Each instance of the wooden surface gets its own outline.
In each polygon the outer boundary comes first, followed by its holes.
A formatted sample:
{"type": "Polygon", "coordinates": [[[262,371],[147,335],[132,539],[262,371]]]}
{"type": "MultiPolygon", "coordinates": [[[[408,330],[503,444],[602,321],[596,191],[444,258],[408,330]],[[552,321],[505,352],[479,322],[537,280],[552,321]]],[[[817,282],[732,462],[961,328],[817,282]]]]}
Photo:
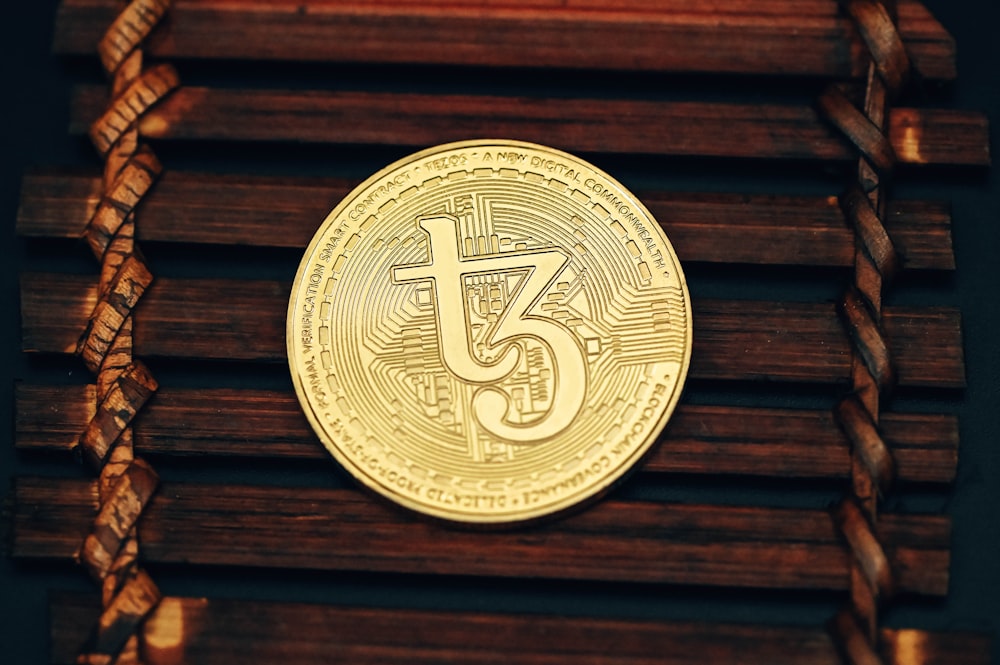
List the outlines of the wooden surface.
{"type": "MultiPolygon", "coordinates": [[[[384,1],[278,0],[253,6],[222,0],[179,0],[164,27],[153,36],[148,49],[155,56],[174,58],[317,61],[347,63],[461,64],[465,66],[586,68],[639,71],[752,73],[846,77],[863,75],[865,63],[851,23],[839,12],[835,0],[798,0],[794,15],[781,0],[727,2],[723,3],[633,0],[498,2],[484,0],[384,1]]],[[[950,36],[920,3],[906,0],[899,3],[901,32],[916,67],[928,79],[953,79],[955,46],[950,36]]],[[[67,0],[61,4],[55,37],[56,52],[89,55],[114,14],[114,0],[67,0]]]]}
{"type": "MultiPolygon", "coordinates": [[[[758,195],[723,193],[638,192],[639,197],[663,227],[682,262],[848,267],[853,264],[854,240],[834,197],[758,195]]],[[[139,241],[286,248],[306,247],[318,223],[357,183],[340,179],[290,178],[168,171],[142,205],[142,225],[136,230],[139,241]]],[[[87,175],[45,171],[25,176],[17,219],[17,232],[24,237],[79,238],[99,199],[99,180],[87,175]]],[[[950,210],[941,202],[899,200],[893,204],[888,221],[889,230],[903,257],[906,270],[954,270],[950,210]]]]}
{"type": "MultiPolygon", "coordinates": [[[[702,665],[707,662],[752,665],[839,665],[841,661],[826,631],[822,628],[639,620],[628,621],[597,618],[478,612],[447,612],[412,609],[389,609],[213,599],[168,597],[146,625],[148,664],[173,665],[189,662],[317,662],[336,656],[357,664],[385,662],[434,665],[447,661],[482,665],[514,662],[535,665],[583,661],[597,665],[702,665]],[[181,646],[159,638],[178,622],[184,626],[186,638],[181,646]]],[[[887,629],[882,632],[887,665],[908,665],[916,652],[924,665],[988,665],[988,642],[980,635],[887,629]]],[[[96,603],[84,595],[56,594],[51,600],[53,665],[74,664],[77,645],[85,638],[96,603]]]]}
{"type": "MultiPolygon", "coordinates": [[[[641,469],[648,473],[749,476],[773,478],[844,480],[848,472],[848,442],[834,423],[830,411],[818,411],[681,404],[641,469]]],[[[165,387],[156,394],[135,428],[136,445],[151,455],[240,457],[273,460],[328,460],[328,454],[313,434],[293,393],[242,389],[177,389],[165,387]]],[[[949,483],[954,480],[958,443],[958,422],[950,415],[886,413],[881,424],[897,465],[897,480],[903,483],[949,483]]],[[[69,452],[78,440],[80,423],[88,421],[93,411],[94,395],[92,386],[22,385],[16,388],[16,445],[23,450],[69,452]]]]}
{"type": "MultiPolygon", "coordinates": [[[[743,104],[731,103],[511,97],[462,95],[243,89],[183,87],[157,106],[139,122],[144,136],[163,139],[399,145],[421,147],[476,137],[499,136],[557,146],[572,152],[600,152],[781,160],[850,161],[855,150],[809,105],[743,104]]],[[[898,159],[903,163],[945,165],[986,165],[990,161],[986,119],[979,113],[937,109],[895,108],[890,117],[889,135],[898,159]]],[[[77,87],[72,104],[71,132],[84,133],[105,105],[106,92],[102,86],[77,87]]]]}
{"type": "MultiPolygon", "coordinates": [[[[358,491],[278,487],[163,483],[138,527],[145,562],[198,565],[525,578],[809,590],[845,590],[849,582],[849,556],[827,511],[603,500],[582,513],[540,527],[493,533],[469,531],[423,522],[358,491]]],[[[96,486],[91,481],[23,478],[17,482],[12,553],[16,558],[72,560],[96,510],[96,486]]],[[[887,545],[900,591],[941,596],[947,591],[950,522],[946,516],[885,515],[877,527],[887,545]]]]}
{"type": "MultiPolygon", "coordinates": [[[[696,322],[690,378],[740,381],[759,380],[822,383],[843,383],[849,378],[850,360],[847,341],[832,304],[748,301],[698,300],[693,301],[693,318],[696,322]]],[[[284,323],[290,284],[269,281],[163,278],[156,281],[139,304],[134,338],[137,352],[148,357],[282,362],[285,357],[284,323]]],[[[894,355],[901,387],[959,388],[965,385],[959,316],[953,308],[889,308],[884,320],[894,345],[894,355]]],[[[96,286],[85,275],[25,274],[22,279],[23,350],[30,352],[71,354],[97,298],[96,286]]]]}
{"type": "MultiPolygon", "coordinates": [[[[309,475],[334,466],[310,432],[289,390],[254,387],[264,363],[281,363],[288,285],[281,280],[158,277],[137,310],[136,353],[168,376],[135,425],[135,447],[166,468],[167,478],[139,527],[144,564],[180,577],[218,570],[239,580],[303,571],[322,586],[329,572],[372,580],[386,572],[439,590],[471,579],[592,589],[599,595],[617,587],[669,596],[674,589],[705,589],[739,598],[842,599],[850,586],[848,551],[824,505],[795,493],[840,486],[850,474],[849,447],[825,405],[850,384],[848,342],[832,303],[706,298],[694,286],[696,339],[692,387],[637,481],[660,489],[685,476],[717,486],[763,480],[769,488],[790,487],[807,508],[770,504],[753,493],[738,506],[723,490],[669,502],[614,499],[555,523],[500,534],[456,531],[415,519],[354,490],[309,487],[309,475]],[[217,478],[231,464],[253,467],[249,481],[217,478]]],[[[402,148],[485,134],[540,141],[580,152],[684,157],[668,165],[715,164],[749,175],[759,164],[790,177],[807,161],[811,174],[838,173],[856,154],[801,94],[786,103],[747,87],[716,96],[738,73],[765,75],[769,91],[864,75],[865,61],[857,35],[832,0],[805,0],[790,17],[785,3],[594,2],[577,0],[569,10],[547,0],[516,8],[504,0],[271,1],[254,5],[226,0],[178,0],[176,10],[150,43],[150,53],[173,60],[195,79],[141,120],[142,133],[196,161],[232,145],[265,156],[274,142],[333,144],[329,159],[344,164],[373,144],[402,148]],[[553,77],[549,99],[510,96],[492,73],[540,67],[574,71],[570,93],[553,77]],[[724,74],[675,98],[656,91],[674,80],[656,74],[640,87],[608,87],[608,71],[724,74]],[[391,91],[358,83],[361,71],[395,84],[417,72],[434,80],[391,91]],[[477,77],[473,93],[439,95],[477,77]],[[329,74],[325,62],[346,67],[347,80],[329,74]],[[286,71],[296,84],[279,91],[286,71]]],[[[649,622],[637,619],[547,617],[169,598],[145,628],[150,662],[299,662],[329,653],[331,638],[348,662],[579,662],[840,662],[823,627],[649,622]]],[[[948,491],[956,476],[959,428],[950,405],[966,382],[959,315],[953,307],[892,305],[885,319],[903,394],[930,398],[922,414],[883,411],[880,424],[896,463],[901,496],[877,524],[904,594],[944,595],[949,583],[950,519],[924,510],[920,497],[948,491]]],[[[742,266],[753,264],[795,279],[784,267],[850,268],[856,247],[834,199],[843,180],[836,174],[821,187],[794,196],[795,183],[719,192],[640,192],[686,262],[718,265],[725,292],[738,292],[742,266]]],[[[316,225],[357,180],[278,176],[295,152],[288,144],[274,153],[275,174],[181,172],[171,167],[139,209],[138,237],[151,255],[201,245],[220,252],[277,248],[268,275],[291,274],[288,249],[304,246],[316,225]]],[[[90,481],[22,476],[15,486],[13,548],[20,561],[69,566],[92,519],[97,497],[90,481]]],[[[896,109],[890,119],[891,141],[902,163],[923,166],[920,177],[990,162],[985,116],[953,108],[938,94],[919,109],[896,109]]],[[[77,368],[71,354],[96,300],[96,276],[32,271],[21,277],[23,347],[47,366],[77,368]]],[[[102,191],[95,174],[42,168],[24,179],[17,232],[73,257],[64,239],[79,237],[102,191]]],[[[17,450],[51,461],[65,460],[94,410],[94,386],[50,384],[37,377],[17,389],[17,450]]],[[[949,207],[941,202],[895,201],[888,227],[910,274],[934,284],[954,268],[949,207]]],[[[986,663],[980,637],[901,630],[881,633],[886,663],[986,663]]],[[[904,43],[924,79],[954,79],[954,43],[919,3],[903,0],[899,6],[904,43]]],[[[90,54],[114,7],[110,0],[63,0],[54,45],[61,54],[90,54]]],[[[70,662],[98,610],[87,597],[58,595],[52,605],[53,662],[70,662]]],[[[82,135],[108,103],[104,86],[75,87],[70,131],[82,135]]],[[[843,270],[816,273],[840,281],[843,270]]]]}

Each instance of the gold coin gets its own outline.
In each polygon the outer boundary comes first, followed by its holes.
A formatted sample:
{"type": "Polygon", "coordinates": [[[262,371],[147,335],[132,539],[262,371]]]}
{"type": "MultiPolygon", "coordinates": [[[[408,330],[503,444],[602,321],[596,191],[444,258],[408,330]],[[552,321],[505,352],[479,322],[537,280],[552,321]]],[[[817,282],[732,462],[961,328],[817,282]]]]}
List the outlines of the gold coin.
{"type": "Polygon", "coordinates": [[[298,268],[287,314],[287,351],[295,389],[310,423],[333,456],[364,485],[408,508],[440,518],[471,523],[500,523],[536,519],[599,495],[635,465],[656,439],[677,403],[689,363],[692,336],[690,300],[677,256],[656,221],[635,197],[607,174],[577,157],[540,145],[502,140],[480,140],[438,146],[409,156],[378,172],[351,192],[322,223],[298,268]]]}

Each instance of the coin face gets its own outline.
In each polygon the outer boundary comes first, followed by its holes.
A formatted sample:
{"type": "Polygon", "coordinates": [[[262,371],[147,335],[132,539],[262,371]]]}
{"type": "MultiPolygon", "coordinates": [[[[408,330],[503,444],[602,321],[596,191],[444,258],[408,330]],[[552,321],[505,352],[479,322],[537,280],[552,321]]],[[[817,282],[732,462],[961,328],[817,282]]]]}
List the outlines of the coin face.
{"type": "Polygon", "coordinates": [[[677,403],[689,363],[692,336],[690,300],[678,260],[662,230],[641,203],[618,182],[585,161],[555,149],[515,141],[481,140],[437,146],[393,163],[357,187],[327,216],[307,249],[294,282],[287,317],[287,350],[295,389],[306,414],[324,446],[364,485],[408,508],[448,520],[478,523],[515,522],[543,517],[599,495],[627,472],[649,449],[677,403]]]}

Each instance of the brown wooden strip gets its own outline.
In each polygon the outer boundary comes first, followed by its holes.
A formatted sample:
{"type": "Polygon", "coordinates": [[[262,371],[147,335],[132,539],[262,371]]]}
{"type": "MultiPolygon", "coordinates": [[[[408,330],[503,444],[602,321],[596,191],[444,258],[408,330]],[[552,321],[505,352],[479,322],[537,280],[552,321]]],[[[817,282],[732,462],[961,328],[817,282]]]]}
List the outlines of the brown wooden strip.
{"type": "MultiPolygon", "coordinates": [[[[314,91],[242,90],[188,87],[179,90],[142,117],[141,134],[151,138],[198,140],[283,141],[347,144],[377,144],[425,146],[482,136],[498,136],[541,143],[573,151],[767,159],[846,161],[857,157],[854,149],[809,106],[587,99],[537,99],[509,97],[314,91]]],[[[987,121],[981,113],[944,110],[895,109],[890,120],[890,138],[901,162],[925,164],[984,165],[989,163],[987,121]]],[[[106,90],[101,86],[77,87],[72,107],[71,131],[83,132],[106,105],[106,90]]]]}
{"type": "MultiPolygon", "coordinates": [[[[660,222],[683,262],[697,262],[852,267],[855,242],[834,197],[747,196],[736,194],[700,194],[649,192],[639,196],[660,222]]],[[[336,179],[288,179],[254,176],[197,174],[167,171],[142,205],[142,223],[136,231],[141,241],[152,241],[299,248],[307,245],[321,220],[356,184],[336,179]]],[[[100,198],[100,179],[79,175],[37,173],[24,177],[17,232],[28,237],[79,237],[100,198]]],[[[887,227],[908,269],[952,270],[954,266],[950,228],[950,214],[946,205],[920,201],[897,201],[887,217],[887,227]]]]}
{"type": "MultiPolygon", "coordinates": [[[[693,309],[695,337],[690,375],[695,378],[718,380],[762,380],[824,383],[846,381],[849,375],[850,356],[847,341],[832,304],[749,301],[696,300],[693,309]]],[[[136,352],[141,356],[259,361],[282,361],[285,357],[284,331],[289,285],[271,281],[163,278],[155,281],[136,310],[135,337],[136,352]]],[[[950,308],[892,308],[884,317],[901,385],[912,387],[956,388],[964,386],[964,367],[958,311],[950,308]]],[[[22,275],[22,347],[26,352],[71,353],[97,296],[94,280],[84,275],[27,274],[22,275]]]]}
{"type": "MultiPolygon", "coordinates": [[[[674,0],[651,3],[643,0],[498,3],[482,0],[414,2],[321,2],[317,0],[269,2],[259,7],[218,0],[178,0],[170,12],[170,20],[152,36],[146,50],[161,57],[476,65],[496,67],[547,67],[678,72],[815,75],[841,78],[863,75],[866,59],[855,31],[833,0],[799,0],[793,13],[780,1],[685,2],[674,0]]],[[[955,74],[953,40],[918,2],[899,2],[899,29],[916,68],[928,79],[953,79],[955,74]]],[[[114,0],[63,0],[54,30],[56,52],[89,55],[114,15],[114,0]]]]}
{"type": "MultiPolygon", "coordinates": [[[[849,447],[828,411],[788,410],[681,404],[673,416],[661,440],[642,467],[645,472],[821,479],[844,479],[849,469],[849,447]]],[[[192,456],[208,455],[276,459],[326,459],[329,455],[316,439],[292,393],[233,389],[165,389],[160,390],[134,425],[134,445],[145,454],[192,456]]],[[[16,388],[16,446],[22,450],[67,451],[73,448],[93,410],[94,396],[91,386],[50,386],[19,384],[16,388]]],[[[897,466],[897,481],[947,484],[953,480],[957,458],[958,435],[956,419],[952,416],[884,413],[880,424],[897,466]]]]}
{"type": "MultiPolygon", "coordinates": [[[[848,444],[828,411],[816,411],[681,405],[672,417],[658,446],[654,448],[642,469],[649,472],[760,475],[802,478],[841,478],[845,472],[843,464],[850,462],[848,444]]],[[[953,481],[957,462],[958,432],[957,421],[951,416],[883,413],[880,424],[897,466],[897,480],[904,482],[948,483],[953,481]]]]}
{"type": "MultiPolygon", "coordinates": [[[[145,658],[149,665],[176,665],[198,661],[222,665],[253,662],[305,663],[328,660],[333,652],[344,662],[360,665],[388,662],[435,665],[444,662],[545,665],[586,662],[598,665],[702,665],[706,663],[741,663],[745,665],[839,665],[841,661],[825,628],[541,615],[358,607],[220,599],[166,597],[145,624],[145,658]]],[[[990,640],[986,635],[966,633],[935,633],[912,629],[882,630],[882,643],[887,645],[886,665],[910,665],[915,662],[927,665],[988,665],[990,640]]],[[[96,598],[86,594],[56,593],[50,599],[52,664],[74,665],[78,646],[85,640],[98,604],[96,598]]]]}
{"type": "Polygon", "coordinates": [[[912,164],[955,164],[986,165],[990,164],[988,120],[980,113],[931,109],[893,108],[890,115],[888,131],[890,141],[900,162],[912,164]]]}
{"type": "MultiPolygon", "coordinates": [[[[284,357],[284,316],[277,313],[287,305],[289,285],[276,282],[225,280],[183,280],[162,278],[157,280],[146,294],[137,311],[135,345],[137,355],[192,358],[250,360],[278,360],[284,357]]],[[[77,338],[97,298],[97,287],[92,278],[84,275],[26,274],[22,276],[22,312],[25,316],[22,341],[24,350],[52,353],[74,353],[77,338]]]]}
{"type": "Polygon", "coordinates": [[[883,629],[881,631],[882,657],[886,663],[901,665],[913,662],[913,658],[926,665],[947,665],[951,663],[966,663],[970,665],[986,665],[990,662],[994,638],[988,635],[964,632],[930,633],[913,629],[883,629]]]}
{"type": "MultiPolygon", "coordinates": [[[[144,559],[151,562],[280,568],[614,581],[760,588],[844,590],[849,582],[849,558],[827,511],[629,502],[606,500],[572,517],[517,533],[464,531],[419,520],[352,490],[205,485],[165,483],[150,503],[138,528],[144,559]]],[[[95,483],[76,479],[19,478],[16,484],[13,553],[18,558],[70,560],[97,505],[95,483]]],[[[899,590],[937,596],[947,592],[949,519],[934,515],[907,516],[884,515],[878,527],[896,573],[899,590]]]]}

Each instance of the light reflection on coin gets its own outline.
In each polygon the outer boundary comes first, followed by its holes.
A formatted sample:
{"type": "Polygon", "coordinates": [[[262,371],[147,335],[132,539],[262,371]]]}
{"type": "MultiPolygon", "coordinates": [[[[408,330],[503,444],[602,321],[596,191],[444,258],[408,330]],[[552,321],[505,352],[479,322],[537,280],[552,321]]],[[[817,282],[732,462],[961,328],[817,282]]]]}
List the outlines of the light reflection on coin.
{"type": "Polygon", "coordinates": [[[362,183],[330,213],[309,245],[294,281],[287,318],[288,357],[295,389],[310,423],[333,456],[364,485],[408,508],[440,518],[473,523],[505,523],[540,518],[599,495],[632,468],[653,443],[677,403],[689,363],[692,338],[690,300],[677,257],[657,223],[636,198],[606,174],[581,159],[541,145],[485,139],[438,146],[399,160],[362,183]]]}

